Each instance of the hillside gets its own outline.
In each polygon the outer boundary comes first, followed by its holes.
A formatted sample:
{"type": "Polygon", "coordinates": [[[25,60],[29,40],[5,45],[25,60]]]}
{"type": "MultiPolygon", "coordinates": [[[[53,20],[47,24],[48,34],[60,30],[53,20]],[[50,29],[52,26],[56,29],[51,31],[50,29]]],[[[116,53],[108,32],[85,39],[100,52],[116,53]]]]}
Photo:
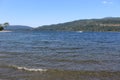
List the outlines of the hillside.
{"type": "Polygon", "coordinates": [[[6,26],[5,30],[14,31],[22,31],[31,30],[32,28],[28,26],[16,25],[11,25],[7,27],[6,26]]]}
{"type": "Polygon", "coordinates": [[[69,22],[58,24],[49,25],[41,26],[35,29],[38,30],[50,30],[65,31],[120,31],[120,17],[106,17],[108,18],[96,19],[88,19],[78,20],[70,22],[69,22]]]}

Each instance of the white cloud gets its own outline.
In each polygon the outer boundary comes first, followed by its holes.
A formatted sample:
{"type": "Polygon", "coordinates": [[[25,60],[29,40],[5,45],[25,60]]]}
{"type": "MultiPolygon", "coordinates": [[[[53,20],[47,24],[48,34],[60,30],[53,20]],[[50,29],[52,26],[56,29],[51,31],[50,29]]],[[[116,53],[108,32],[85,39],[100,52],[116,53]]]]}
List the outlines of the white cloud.
{"type": "Polygon", "coordinates": [[[101,2],[104,4],[114,4],[112,3],[114,2],[105,0],[101,2]]]}

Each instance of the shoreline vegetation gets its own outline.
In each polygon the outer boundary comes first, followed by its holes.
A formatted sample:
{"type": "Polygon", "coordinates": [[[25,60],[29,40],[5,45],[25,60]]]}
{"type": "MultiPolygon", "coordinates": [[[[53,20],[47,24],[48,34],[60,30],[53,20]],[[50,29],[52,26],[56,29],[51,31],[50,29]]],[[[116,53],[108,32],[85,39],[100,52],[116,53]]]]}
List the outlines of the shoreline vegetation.
{"type": "Polygon", "coordinates": [[[6,32],[4,31],[3,31],[5,27],[8,27],[10,25],[8,24],[10,23],[6,22],[2,24],[0,24],[0,31],[6,32]]]}

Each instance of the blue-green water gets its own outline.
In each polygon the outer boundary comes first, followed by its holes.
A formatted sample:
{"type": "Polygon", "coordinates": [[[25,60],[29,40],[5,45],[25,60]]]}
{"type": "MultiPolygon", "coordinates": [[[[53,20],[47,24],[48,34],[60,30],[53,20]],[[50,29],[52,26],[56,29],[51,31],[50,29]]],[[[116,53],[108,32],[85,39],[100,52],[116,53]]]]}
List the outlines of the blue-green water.
{"type": "Polygon", "coordinates": [[[28,31],[24,32],[1,32],[0,35],[0,80],[120,80],[120,33],[118,32],[81,32],[83,33],[75,32],[64,32],[44,31],[28,31]]]}

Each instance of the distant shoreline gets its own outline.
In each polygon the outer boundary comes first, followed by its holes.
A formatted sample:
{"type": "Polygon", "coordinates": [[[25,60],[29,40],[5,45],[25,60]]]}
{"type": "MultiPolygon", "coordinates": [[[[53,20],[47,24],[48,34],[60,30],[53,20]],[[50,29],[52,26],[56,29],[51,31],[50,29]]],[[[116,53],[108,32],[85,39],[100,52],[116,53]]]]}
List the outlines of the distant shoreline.
{"type": "Polygon", "coordinates": [[[0,31],[1,32],[13,32],[8,30],[7,30],[4,30],[0,31]]]}

